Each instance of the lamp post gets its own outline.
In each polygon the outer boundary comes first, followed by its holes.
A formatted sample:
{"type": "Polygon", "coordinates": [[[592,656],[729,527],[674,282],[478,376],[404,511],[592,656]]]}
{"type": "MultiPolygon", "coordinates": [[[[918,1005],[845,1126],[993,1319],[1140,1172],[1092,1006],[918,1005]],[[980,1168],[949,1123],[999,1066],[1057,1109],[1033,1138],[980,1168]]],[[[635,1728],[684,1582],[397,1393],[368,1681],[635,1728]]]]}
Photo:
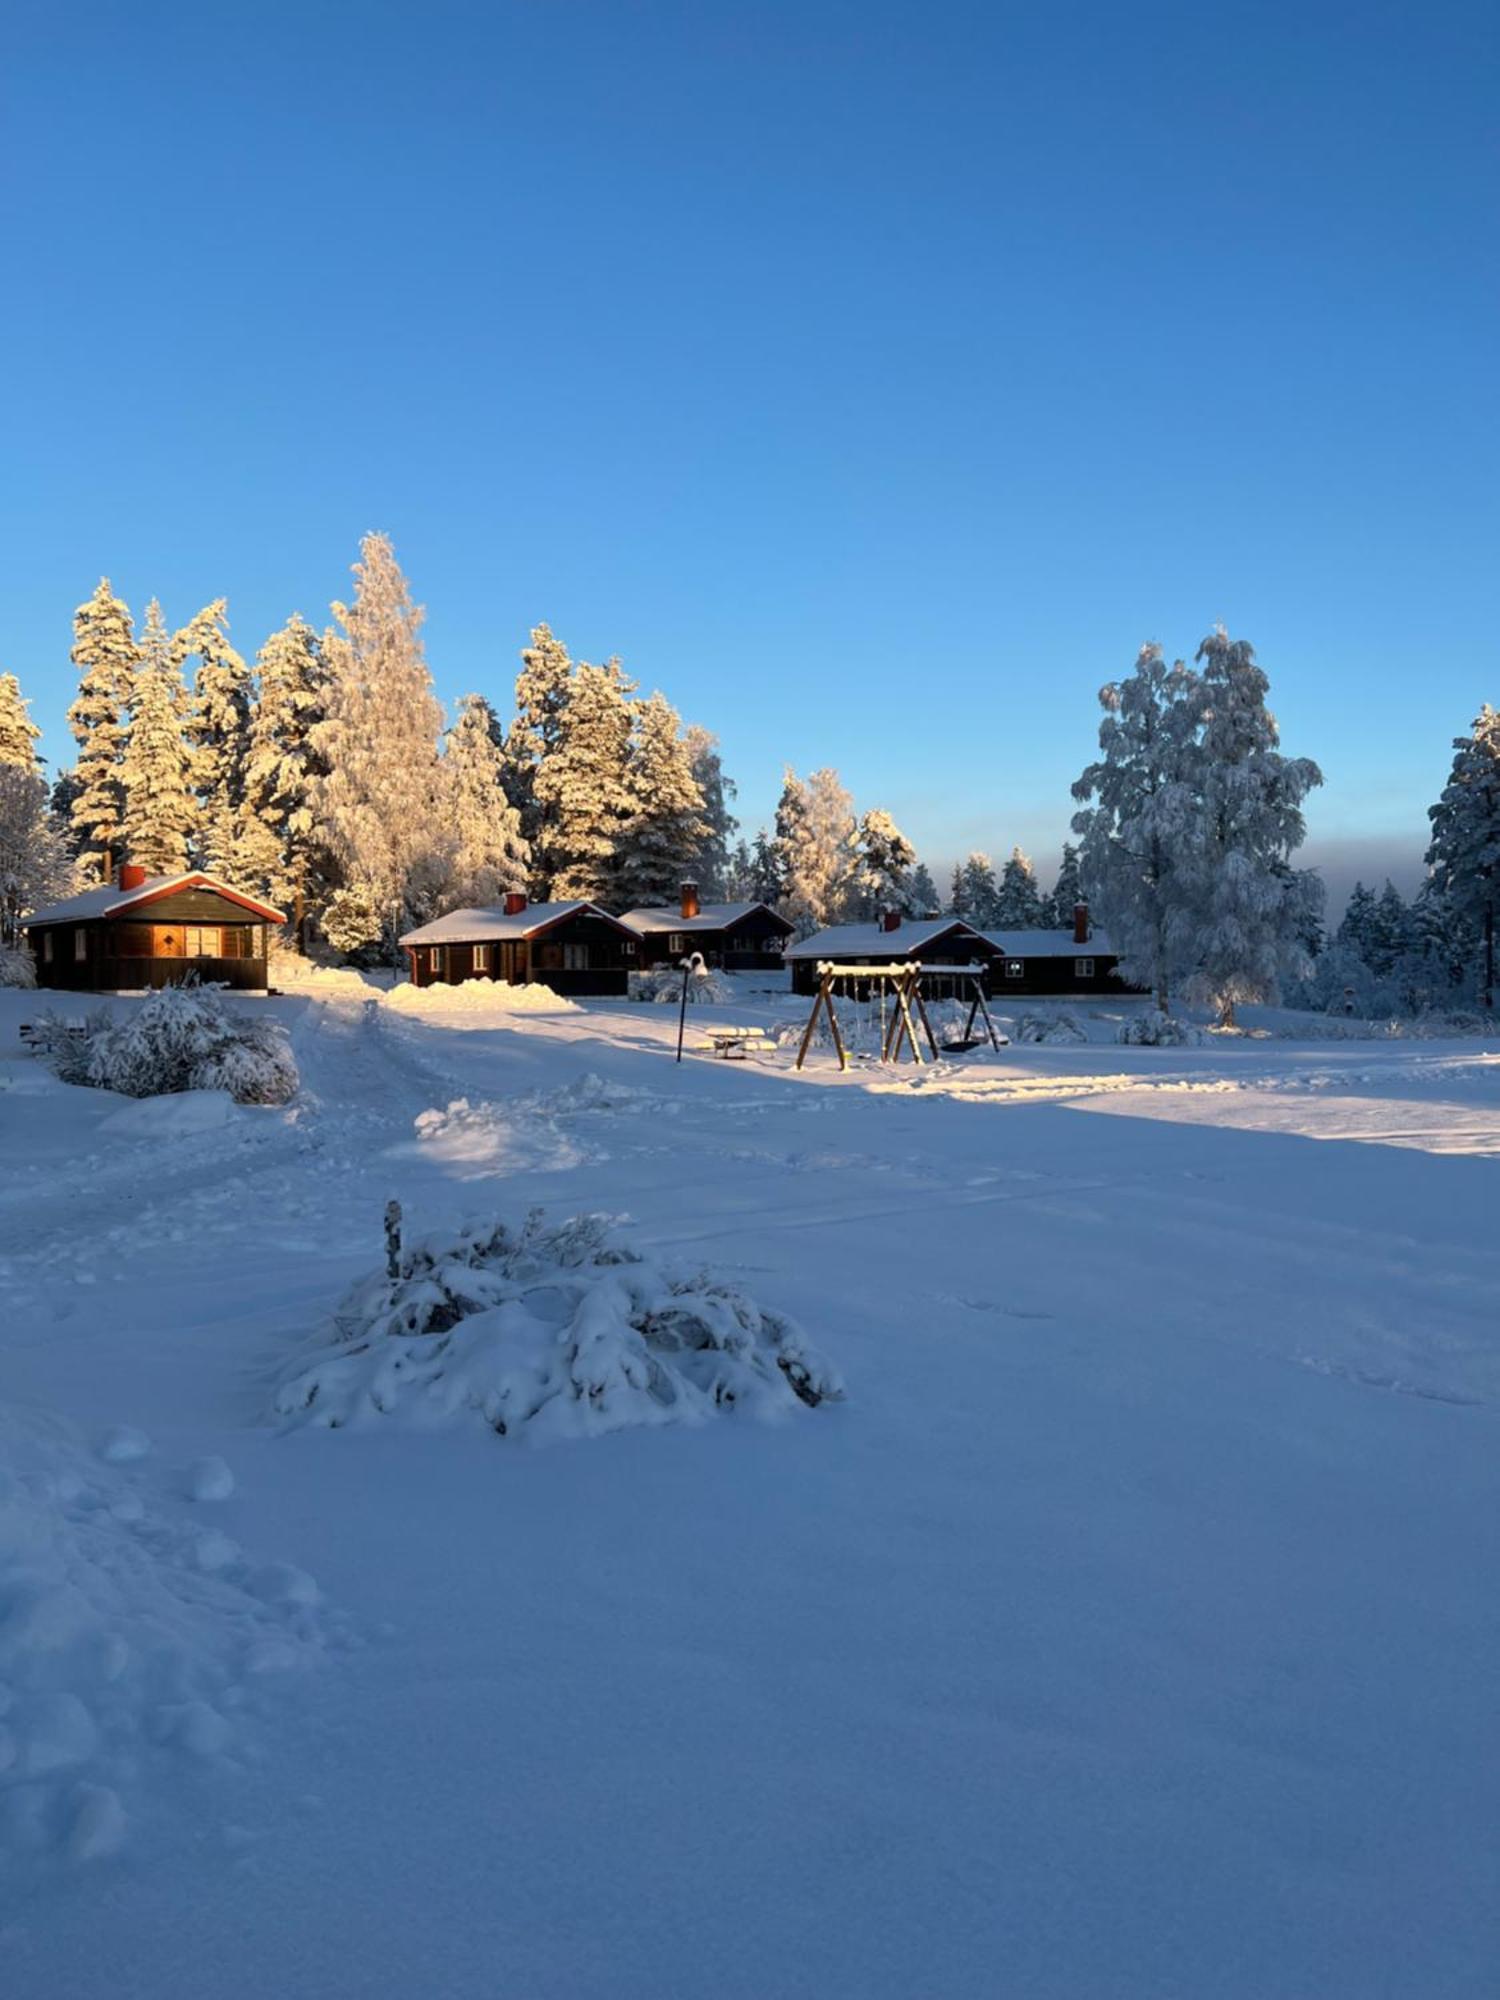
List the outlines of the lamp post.
{"type": "Polygon", "coordinates": [[[676,1056],[676,1062],[680,1064],[682,1060],[685,1030],[686,1007],[688,1000],[689,983],[694,978],[704,976],[707,970],[705,960],[700,952],[693,952],[681,962],[683,975],[680,1002],[679,1029],[676,1056]]]}

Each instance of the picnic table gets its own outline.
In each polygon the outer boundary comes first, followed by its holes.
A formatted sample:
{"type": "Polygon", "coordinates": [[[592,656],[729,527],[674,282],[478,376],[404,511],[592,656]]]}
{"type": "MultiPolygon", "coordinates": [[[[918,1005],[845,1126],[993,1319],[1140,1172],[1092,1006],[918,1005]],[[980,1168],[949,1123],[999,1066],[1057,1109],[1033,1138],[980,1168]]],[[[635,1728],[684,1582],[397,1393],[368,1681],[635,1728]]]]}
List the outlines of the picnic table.
{"type": "Polygon", "coordinates": [[[717,1058],[729,1060],[745,1060],[750,1052],[769,1052],[773,1046],[763,1030],[757,1027],[715,1029],[706,1031],[707,1038],[700,1046],[703,1052],[712,1052],[717,1058]]]}

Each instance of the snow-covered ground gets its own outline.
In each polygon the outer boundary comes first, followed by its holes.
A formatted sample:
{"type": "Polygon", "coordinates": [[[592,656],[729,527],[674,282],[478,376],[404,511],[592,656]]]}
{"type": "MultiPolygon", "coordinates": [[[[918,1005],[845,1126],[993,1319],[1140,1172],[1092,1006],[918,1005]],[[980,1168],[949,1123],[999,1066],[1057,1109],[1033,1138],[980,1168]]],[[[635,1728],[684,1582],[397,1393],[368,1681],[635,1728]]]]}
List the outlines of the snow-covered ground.
{"type": "MultiPolygon", "coordinates": [[[[1273,1033],[1160,1050],[1115,1045],[1121,1008],[1076,1009],[1088,1037],[911,1069],[672,1058],[676,1012],[619,1000],[542,1013],[403,995],[339,974],[260,1000],[290,1027],[304,1085],[289,1107],[126,1100],[57,1085],[16,1039],[38,996],[0,993],[0,1710],[0,1988],[9,2000],[171,1995],[719,1996],[1475,1996],[1493,1993],[1500,1940],[1496,1839],[1500,1345],[1500,1041],[1297,1041],[1293,1017],[1250,1018],[1273,1033]],[[769,1422],[750,1415],[533,1448],[474,1426],[284,1427],[271,1414],[290,1360],[356,1278],[381,1264],[383,1205],[398,1196],[415,1231],[474,1215],[608,1211],[651,1257],[698,1261],[804,1329],[844,1376],[847,1399],[769,1422]]],[[[737,1002],[689,1017],[690,1050],[710,1020],[790,1024],[807,1005],[742,984],[737,1002]]]]}

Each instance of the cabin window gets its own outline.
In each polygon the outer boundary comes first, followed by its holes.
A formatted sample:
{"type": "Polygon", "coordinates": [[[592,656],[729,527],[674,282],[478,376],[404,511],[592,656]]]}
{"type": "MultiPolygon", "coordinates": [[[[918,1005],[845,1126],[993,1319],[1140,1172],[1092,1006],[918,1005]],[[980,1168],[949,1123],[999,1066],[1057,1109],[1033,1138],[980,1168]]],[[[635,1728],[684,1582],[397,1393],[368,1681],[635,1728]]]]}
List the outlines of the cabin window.
{"type": "Polygon", "coordinates": [[[1025,977],[1025,961],[1021,959],[1006,959],[1005,964],[1005,978],[1012,980],[1019,980],[1025,977]]]}
{"type": "Polygon", "coordinates": [[[43,962],[50,964],[53,959],[53,935],[50,929],[42,932],[42,954],[43,962]]]}
{"type": "Polygon", "coordinates": [[[217,958],[223,956],[221,928],[217,926],[188,926],[185,930],[184,952],[186,956],[194,958],[205,957],[217,958]]]}
{"type": "Polygon", "coordinates": [[[676,957],[686,955],[688,948],[688,941],[685,934],[676,933],[669,935],[669,952],[676,957]]]}
{"type": "Polygon", "coordinates": [[[1092,979],[1095,975],[1095,960],[1091,957],[1075,958],[1074,965],[1075,977],[1081,979],[1092,979]]]}
{"type": "Polygon", "coordinates": [[[475,944],[472,949],[472,970],[477,974],[483,974],[489,972],[491,959],[491,947],[484,944],[475,944]]]}
{"type": "Polygon", "coordinates": [[[580,971],[587,970],[589,966],[589,947],[582,943],[568,943],[563,945],[563,968],[572,971],[580,971]]]}
{"type": "Polygon", "coordinates": [[[88,933],[86,928],[76,928],[73,933],[73,956],[75,961],[82,961],[86,959],[88,954],[88,933]]]}
{"type": "Polygon", "coordinates": [[[632,957],[636,956],[637,948],[634,941],[624,941],[621,945],[621,952],[624,957],[632,957]]]}

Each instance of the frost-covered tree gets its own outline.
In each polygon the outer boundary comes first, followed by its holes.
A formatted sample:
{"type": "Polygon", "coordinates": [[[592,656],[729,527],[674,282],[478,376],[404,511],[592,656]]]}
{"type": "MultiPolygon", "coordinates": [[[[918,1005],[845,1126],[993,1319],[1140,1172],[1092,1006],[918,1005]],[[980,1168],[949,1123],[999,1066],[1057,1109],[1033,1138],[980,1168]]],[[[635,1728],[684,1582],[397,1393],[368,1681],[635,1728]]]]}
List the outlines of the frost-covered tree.
{"type": "Polygon", "coordinates": [[[1374,950],[1377,919],[1377,898],[1361,881],[1356,881],[1335,935],[1335,941],[1339,946],[1355,953],[1364,963],[1369,964],[1374,950]]]}
{"type": "Polygon", "coordinates": [[[967,919],[967,880],[963,864],[956,862],[952,870],[946,914],[967,919]]]}
{"type": "Polygon", "coordinates": [[[718,895],[723,875],[722,845],[709,856],[713,873],[711,883],[701,881],[701,865],[715,833],[706,813],[690,745],[683,734],[679,716],[659,691],[637,706],[627,773],[631,812],[621,834],[613,887],[622,907],[659,906],[670,901],[684,880],[694,880],[706,897],[718,895]]]}
{"type": "Polygon", "coordinates": [[[164,621],[159,603],[154,598],[148,606],[139,642],[139,661],[133,679],[129,731],[120,770],[125,796],[123,824],[126,857],[154,874],[179,874],[188,867],[201,824],[199,803],[195,793],[196,759],[185,734],[190,710],[173,639],[164,621]]]}
{"type": "Polygon", "coordinates": [[[1426,856],[1436,890],[1471,924],[1481,940],[1482,960],[1480,995],[1485,1007],[1494,1007],[1496,907],[1500,905],[1500,713],[1486,703],[1477,715],[1470,735],[1454,739],[1455,754],[1449,779],[1437,804],[1429,810],[1433,837],[1426,856]]]}
{"type": "Polygon", "coordinates": [[[1043,923],[1048,928],[1072,928],[1076,906],[1083,897],[1078,849],[1073,843],[1064,841],[1059,871],[1053,888],[1045,904],[1043,923]]]}
{"type": "Polygon", "coordinates": [[[1321,908],[1322,884],[1317,874],[1292,867],[1291,858],[1305,837],[1304,799],[1323,779],[1313,760],[1288,758],[1280,752],[1278,727],[1266,704],[1269,683],[1248,642],[1231,640],[1221,625],[1201,643],[1197,656],[1204,716],[1198,748],[1200,782],[1196,831],[1185,852],[1194,939],[1193,987],[1215,1006],[1220,1025],[1233,1026],[1236,1002],[1275,1000],[1282,981],[1306,973],[1307,955],[1303,942],[1309,920],[1321,908]]]}
{"type": "Polygon", "coordinates": [[[915,849],[886,810],[874,808],[859,821],[856,839],[856,880],[860,915],[870,919],[887,910],[911,915],[914,903],[912,873],[915,862],[915,849]]]}
{"type": "Polygon", "coordinates": [[[0,947],[18,943],[21,920],[31,912],[66,896],[73,886],[74,866],[62,827],[49,808],[47,784],[39,772],[15,760],[0,760],[0,947]]]}
{"type": "Polygon", "coordinates": [[[173,650],[181,672],[195,661],[188,712],[187,734],[194,753],[194,784],[198,799],[199,859],[210,868],[228,873],[233,869],[241,812],[244,803],[252,705],[251,670],[228,639],[227,601],[221,598],[204,607],[174,637],[173,650]]]}
{"type": "Polygon", "coordinates": [[[1003,867],[996,900],[995,927],[1003,931],[1007,928],[1021,930],[1040,928],[1044,918],[1043,900],[1037,881],[1034,865],[1019,847],[1015,847],[1003,867]]]}
{"type": "Polygon", "coordinates": [[[316,798],[327,767],[313,740],[326,712],[329,675],[318,636],[298,613],[262,646],[256,662],[256,695],[250,718],[245,764],[243,805],[236,836],[235,878],[249,888],[257,888],[292,915],[295,935],[300,939],[307,902],[318,894],[316,798]]]}
{"type": "Polygon", "coordinates": [[[534,792],[543,851],[533,855],[534,874],[543,898],[608,900],[617,884],[624,832],[635,810],[630,775],[634,683],[626,677],[618,661],[612,659],[599,666],[580,661],[572,674],[551,745],[536,768],[534,792]]]}
{"type": "Polygon", "coordinates": [[[483,696],[469,693],[460,699],[458,717],[448,734],[445,758],[452,829],[456,843],[449,899],[460,907],[482,907],[499,901],[507,892],[526,888],[529,855],[520,833],[520,816],[504,788],[499,731],[493,709],[483,696]]]}
{"type": "Polygon", "coordinates": [[[912,872],[909,885],[909,897],[912,915],[920,917],[936,915],[941,907],[939,894],[932,876],[926,865],[919,862],[912,872]]]}
{"type": "Polygon", "coordinates": [[[774,845],[777,871],[784,884],[781,909],[801,937],[844,919],[858,894],[857,826],[852,809],[852,799],[831,767],[815,771],[804,781],[788,766],[777,808],[774,845]]]}
{"type": "Polygon", "coordinates": [[[0,765],[14,765],[29,771],[35,770],[38,761],[35,746],[43,733],[31,720],[16,675],[0,672],[0,765]]]}
{"type": "Polygon", "coordinates": [[[1375,906],[1368,959],[1372,969],[1382,976],[1388,976],[1396,965],[1406,957],[1411,943],[1411,916],[1405,901],[1393,883],[1388,878],[1375,906]]]}
{"type": "MultiPolygon", "coordinates": [[[[537,797],[536,775],[559,741],[574,667],[566,649],[544,622],[531,631],[531,644],[521,652],[522,668],[515,685],[515,717],[505,738],[503,766],[507,793],[519,814],[521,835],[531,852],[534,871],[543,867],[552,844],[548,810],[537,797]]],[[[533,875],[537,895],[546,896],[547,882],[533,875]]]]}
{"type": "Polygon", "coordinates": [[[93,596],[76,610],[71,658],[80,675],[79,692],[68,712],[68,725],[79,747],[73,774],[76,786],[71,806],[72,820],[85,869],[96,880],[109,881],[117,859],[123,832],[124,792],[120,770],[127,732],[132,683],[138,656],[129,608],[114,596],[108,579],[102,578],[93,596]]]}
{"type": "Polygon", "coordinates": [[[1198,732],[1204,701],[1199,676],[1179,661],[1169,667],[1159,644],[1143,646],[1131,675],[1101,688],[1100,758],[1086,768],[1071,790],[1082,809],[1072,817],[1072,830],[1080,836],[1079,866],[1084,889],[1094,913],[1107,926],[1126,980],[1152,989],[1158,1010],[1167,1013],[1177,982],[1194,967],[1194,882],[1184,866],[1188,844],[1197,838],[1198,732]]]}
{"type": "Polygon", "coordinates": [[[341,630],[326,633],[322,647],[329,670],[324,717],[311,731],[312,746],[326,772],[316,785],[315,812],[332,863],[346,886],[358,886],[380,912],[383,940],[392,953],[401,930],[430,916],[450,867],[453,842],[447,819],[445,777],[438,749],[444,718],[433,688],[420,635],[423,613],[414,603],[388,537],[374,532],[362,540],[353,602],[332,607],[341,630]]]}
{"type": "Polygon", "coordinates": [[[721,901],[729,898],[730,859],[739,825],[729,806],[736,794],[736,785],[723,772],[717,737],[699,724],[687,727],[685,739],[690,765],[702,799],[702,812],[708,831],[684,878],[696,881],[704,901],[721,901]]]}
{"type": "Polygon", "coordinates": [[[989,856],[980,850],[969,853],[959,872],[955,914],[961,914],[966,922],[982,930],[995,927],[998,921],[998,887],[993,864],[989,856]]]}

